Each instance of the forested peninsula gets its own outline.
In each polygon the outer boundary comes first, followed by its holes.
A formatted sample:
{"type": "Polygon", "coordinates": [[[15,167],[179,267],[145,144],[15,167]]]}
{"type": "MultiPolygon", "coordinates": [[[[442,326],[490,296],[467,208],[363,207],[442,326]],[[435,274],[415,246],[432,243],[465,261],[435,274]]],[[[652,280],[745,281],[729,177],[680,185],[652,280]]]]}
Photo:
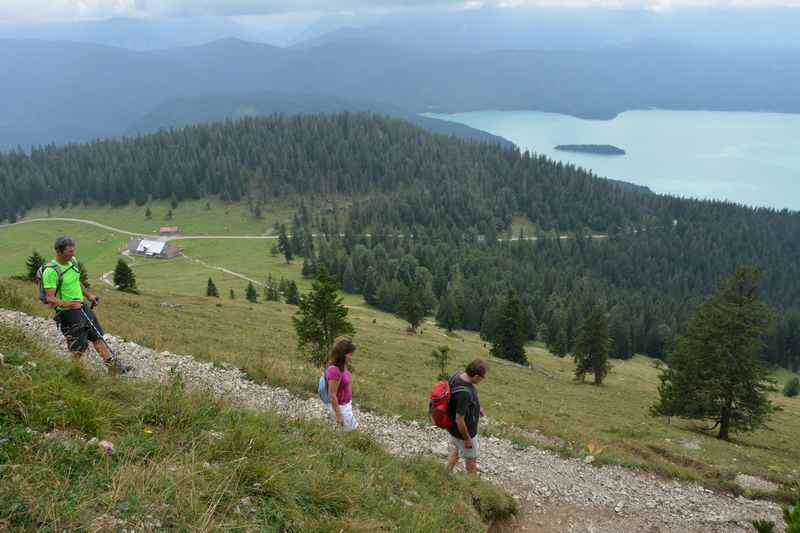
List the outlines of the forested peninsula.
{"type": "Polygon", "coordinates": [[[362,293],[369,304],[396,313],[413,300],[448,328],[476,330],[491,338],[509,292],[519,300],[519,320],[527,339],[542,339],[556,355],[570,354],[575,344],[578,322],[592,305],[600,304],[608,311],[613,357],[629,357],[638,352],[662,358],[690,314],[721,279],[743,263],[755,264],[763,271],[762,295],[779,312],[765,340],[764,356],[769,362],[797,369],[800,364],[800,261],[800,214],[715,201],[698,201],[625,190],[574,166],[510,148],[435,135],[405,122],[375,115],[342,113],[331,115],[278,116],[187,127],[153,134],[77,145],[43,147],[0,154],[0,219],[15,221],[34,205],[135,204],[145,207],[151,198],[182,200],[213,195],[230,202],[245,202],[255,211],[266,200],[289,198],[299,206],[290,231],[293,247],[303,259],[305,275],[311,275],[324,262],[347,292],[362,293]],[[536,231],[508,237],[514,216],[526,219],[536,231]],[[312,197],[347,199],[316,212],[309,207],[312,197]]]}
{"type": "Polygon", "coordinates": [[[624,155],[626,154],[625,150],[615,146],[606,144],[568,144],[564,145],[558,145],[553,148],[556,150],[574,152],[587,153],[601,155],[624,155]]]}

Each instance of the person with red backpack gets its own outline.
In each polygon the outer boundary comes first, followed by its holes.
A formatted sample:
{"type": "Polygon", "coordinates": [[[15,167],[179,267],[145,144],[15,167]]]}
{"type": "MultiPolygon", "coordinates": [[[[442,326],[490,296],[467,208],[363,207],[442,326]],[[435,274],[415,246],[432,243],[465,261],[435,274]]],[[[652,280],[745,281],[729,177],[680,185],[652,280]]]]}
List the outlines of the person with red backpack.
{"type": "Polygon", "coordinates": [[[91,294],[80,280],[80,268],[75,256],[75,241],[67,236],[57,237],[54,245],[56,259],[42,265],[37,274],[41,300],[56,310],[55,319],[66,340],[74,362],[80,363],[82,357],[91,341],[111,375],[128,373],[132,368],[120,363],[115,359],[103,338],[103,330],[92,309],[86,305],[86,301],[91,302],[91,308],[99,303],[99,298],[91,294]]]}
{"type": "Polygon", "coordinates": [[[449,435],[449,452],[447,466],[451,472],[458,462],[460,456],[464,458],[467,473],[471,475],[477,475],[477,459],[479,454],[478,427],[479,419],[485,415],[481,407],[479,397],[475,386],[483,381],[488,369],[487,365],[482,359],[476,359],[469,363],[464,372],[454,374],[449,380],[451,394],[448,406],[448,414],[453,422],[448,429],[449,435]]]}

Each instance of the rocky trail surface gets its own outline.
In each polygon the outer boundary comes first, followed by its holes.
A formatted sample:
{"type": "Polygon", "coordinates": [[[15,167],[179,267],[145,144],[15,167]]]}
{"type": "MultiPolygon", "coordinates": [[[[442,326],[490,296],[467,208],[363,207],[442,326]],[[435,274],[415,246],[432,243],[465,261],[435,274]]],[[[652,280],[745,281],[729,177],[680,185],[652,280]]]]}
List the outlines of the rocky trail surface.
{"type": "MultiPolygon", "coordinates": [[[[522,447],[504,439],[488,437],[481,440],[481,456],[479,466],[482,476],[505,487],[519,501],[521,514],[513,523],[500,527],[497,531],[566,532],[751,532],[753,519],[767,519],[782,525],[781,510],[777,504],[712,492],[696,484],[681,482],[618,466],[598,466],[576,459],[563,458],[551,452],[532,447],[522,447]]],[[[106,339],[122,361],[135,367],[130,378],[166,382],[178,371],[189,386],[206,390],[243,407],[276,412],[289,417],[327,418],[326,410],[318,399],[299,397],[282,388],[252,383],[235,367],[223,368],[199,361],[190,356],[156,351],[107,334],[106,339]]],[[[443,459],[446,453],[445,434],[438,428],[362,411],[356,408],[356,415],[363,430],[374,437],[390,453],[401,456],[429,455],[443,459]]],[[[0,310],[0,323],[18,328],[39,339],[57,355],[67,356],[62,339],[53,321],[6,310],[0,310]]],[[[100,369],[98,357],[88,357],[100,369]]]]}

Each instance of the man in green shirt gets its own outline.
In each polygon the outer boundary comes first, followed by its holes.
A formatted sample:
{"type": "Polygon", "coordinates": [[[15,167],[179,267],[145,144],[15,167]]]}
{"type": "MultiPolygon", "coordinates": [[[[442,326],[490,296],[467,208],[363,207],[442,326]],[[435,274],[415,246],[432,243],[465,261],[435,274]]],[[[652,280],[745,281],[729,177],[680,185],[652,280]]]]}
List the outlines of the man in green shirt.
{"type": "Polygon", "coordinates": [[[91,341],[110,373],[125,373],[131,369],[117,363],[102,338],[103,330],[91,308],[99,304],[99,298],[91,294],[81,282],[78,263],[75,257],[75,243],[73,239],[63,236],[56,239],[54,246],[56,254],[55,260],[62,273],[60,286],[58,273],[53,266],[45,266],[42,272],[42,284],[47,302],[57,310],[55,319],[67,341],[68,347],[75,362],[79,364],[91,341]],[[92,307],[86,306],[87,301],[92,303],[92,307]]]}

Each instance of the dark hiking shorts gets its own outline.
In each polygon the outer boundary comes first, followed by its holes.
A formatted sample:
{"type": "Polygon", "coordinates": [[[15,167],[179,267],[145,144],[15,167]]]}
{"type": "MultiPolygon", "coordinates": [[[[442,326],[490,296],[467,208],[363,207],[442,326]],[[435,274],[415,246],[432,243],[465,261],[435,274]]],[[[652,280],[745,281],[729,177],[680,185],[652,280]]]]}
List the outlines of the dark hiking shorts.
{"type": "Polygon", "coordinates": [[[101,338],[95,330],[96,328],[100,335],[104,334],[101,326],[92,310],[86,306],[81,309],[69,309],[61,311],[56,315],[55,320],[58,324],[61,331],[67,341],[69,351],[75,353],[84,353],[88,348],[88,342],[95,342],[101,338]],[[85,312],[95,327],[93,328],[82,313],[85,312]]]}

